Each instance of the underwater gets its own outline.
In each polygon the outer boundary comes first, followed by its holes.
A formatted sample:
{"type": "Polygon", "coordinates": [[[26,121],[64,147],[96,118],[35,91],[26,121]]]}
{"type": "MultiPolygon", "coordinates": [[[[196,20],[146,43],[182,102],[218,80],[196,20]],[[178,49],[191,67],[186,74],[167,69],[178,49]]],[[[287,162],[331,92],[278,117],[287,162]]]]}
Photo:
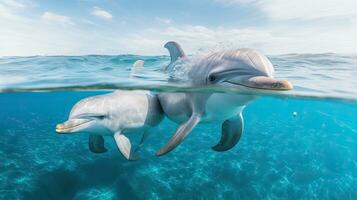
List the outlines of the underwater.
{"type": "MultiPolygon", "coordinates": [[[[267,56],[274,66],[276,78],[289,80],[294,87],[293,91],[257,92],[254,100],[248,103],[243,111],[244,121],[244,131],[237,145],[227,151],[220,152],[210,149],[221,137],[221,121],[198,124],[180,145],[166,155],[158,157],[154,153],[167,143],[179,125],[166,117],[156,126],[149,130],[150,134],[143,146],[137,153],[138,159],[130,162],[120,154],[113,139],[105,137],[105,144],[107,152],[99,154],[92,153],[88,147],[88,134],[56,134],[56,124],[67,120],[72,107],[80,100],[88,97],[110,93],[114,90],[146,90],[156,94],[165,93],[209,93],[238,94],[243,91],[229,89],[225,87],[196,87],[184,82],[174,83],[167,80],[185,77],[181,66],[172,73],[166,73],[162,70],[170,61],[170,56],[108,55],[66,56],[0,56],[0,199],[357,199],[357,56],[352,54],[288,54],[267,56]],[[144,60],[145,66],[138,71],[132,71],[132,64],[138,60],[144,60]]],[[[133,144],[138,144],[141,138],[137,133],[128,136],[133,144]]]]}

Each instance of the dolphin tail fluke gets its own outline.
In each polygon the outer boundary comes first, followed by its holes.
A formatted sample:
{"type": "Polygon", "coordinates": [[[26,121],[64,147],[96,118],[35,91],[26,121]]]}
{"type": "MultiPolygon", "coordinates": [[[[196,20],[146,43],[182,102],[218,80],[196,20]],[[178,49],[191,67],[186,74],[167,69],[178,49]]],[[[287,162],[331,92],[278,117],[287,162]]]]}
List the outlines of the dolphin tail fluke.
{"type": "Polygon", "coordinates": [[[97,135],[90,135],[89,138],[89,148],[91,152],[96,153],[103,153],[107,151],[107,150],[104,146],[104,140],[103,136],[97,135]]]}
{"type": "Polygon", "coordinates": [[[226,151],[232,148],[237,144],[241,137],[243,130],[244,124],[242,114],[238,115],[238,116],[225,121],[222,125],[222,129],[221,138],[218,144],[212,147],[213,150],[218,151],[226,151]]]}
{"type": "Polygon", "coordinates": [[[167,42],[164,46],[166,48],[167,48],[170,54],[171,59],[171,63],[176,61],[179,58],[185,57],[186,56],[180,45],[176,42],[172,41],[167,42]]]}
{"type": "Polygon", "coordinates": [[[136,160],[136,156],[132,153],[131,149],[131,145],[130,141],[127,137],[123,135],[118,132],[114,134],[114,138],[116,143],[119,150],[122,154],[127,160],[136,160]]]}
{"type": "Polygon", "coordinates": [[[200,120],[200,116],[198,115],[192,115],[188,121],[187,121],[178,128],[175,133],[171,138],[167,144],[158,151],[157,151],[156,155],[159,156],[161,156],[171,151],[172,150],[181,143],[184,139],[193,129],[199,122],[200,120]]]}
{"type": "Polygon", "coordinates": [[[144,61],[142,60],[137,60],[132,66],[130,76],[131,78],[135,77],[135,76],[138,72],[140,70],[144,67],[144,61]]]}

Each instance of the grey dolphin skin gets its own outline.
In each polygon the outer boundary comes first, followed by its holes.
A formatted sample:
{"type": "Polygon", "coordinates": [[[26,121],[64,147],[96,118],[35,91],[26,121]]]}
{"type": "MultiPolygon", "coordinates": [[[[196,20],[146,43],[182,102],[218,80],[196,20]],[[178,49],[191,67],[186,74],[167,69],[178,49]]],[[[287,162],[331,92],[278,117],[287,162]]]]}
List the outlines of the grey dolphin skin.
{"type": "MultiPolygon", "coordinates": [[[[57,125],[56,130],[59,134],[85,132],[89,134],[89,149],[95,153],[102,153],[107,151],[104,145],[104,136],[108,135],[113,137],[120,151],[126,159],[132,160],[136,159],[135,152],[127,135],[138,131],[143,133],[141,141],[137,148],[141,147],[147,136],[147,130],[159,124],[165,115],[171,120],[179,124],[177,129],[166,145],[155,154],[160,156],[169,152],[181,143],[197,124],[207,122],[218,121],[222,122],[220,142],[211,148],[216,151],[226,151],[234,147],[241,137],[244,126],[242,112],[247,103],[255,99],[255,95],[235,93],[184,92],[179,93],[165,92],[154,94],[148,91],[123,91],[119,90],[112,93],[87,98],[80,101],[72,108],[68,121],[57,125]]],[[[224,87],[247,90],[291,90],[293,87],[291,83],[285,80],[277,80],[273,78],[274,69],[267,57],[251,49],[240,49],[211,53],[205,56],[188,58],[178,43],[174,42],[167,42],[164,47],[169,50],[171,61],[165,70],[169,73],[174,72],[176,64],[183,66],[187,62],[187,79],[195,87],[215,86],[219,85],[224,87]]],[[[134,78],[136,74],[143,66],[144,62],[140,60],[135,62],[130,76],[134,78]]]]}
{"type": "MultiPolygon", "coordinates": [[[[242,134],[244,125],[242,112],[246,104],[256,98],[254,95],[231,93],[222,93],[187,92],[183,93],[159,93],[158,97],[163,110],[167,117],[173,121],[179,124],[179,126],[167,144],[158,151],[156,155],[161,156],[173,150],[193,129],[197,124],[201,122],[222,121],[221,138],[217,145],[211,147],[217,151],[225,151],[230,149],[237,144],[242,134]]],[[[171,58],[171,62],[166,69],[168,72],[173,71],[176,63],[190,63],[190,67],[187,70],[187,77],[193,86],[211,86],[218,85],[226,87],[241,88],[251,90],[255,89],[274,90],[290,90],[293,88],[291,83],[285,80],[280,81],[273,78],[274,68],[268,58],[258,52],[251,49],[238,49],[211,53],[205,56],[190,58],[187,57],[178,43],[174,42],[167,42],[164,47],[168,49],[171,58]]]]}
{"type": "MultiPolygon", "coordinates": [[[[126,159],[131,160],[137,159],[135,153],[143,144],[148,135],[148,130],[161,122],[164,117],[163,112],[158,100],[157,95],[148,91],[138,90],[129,91],[121,90],[117,90],[112,93],[90,97],[83,99],[74,105],[70,113],[69,118],[66,122],[56,125],[56,132],[60,134],[77,133],[89,133],[89,149],[94,153],[103,153],[108,150],[104,147],[104,140],[103,136],[113,136],[119,150],[126,159]],[[139,132],[143,133],[142,138],[138,146],[133,150],[131,143],[126,135],[139,132]]],[[[138,60],[133,64],[130,76],[130,78],[135,78],[136,74],[144,66],[144,61],[138,60]]]]}
{"type": "Polygon", "coordinates": [[[136,158],[130,140],[125,136],[132,133],[142,132],[143,134],[139,147],[141,146],[147,136],[147,130],[161,122],[164,116],[158,101],[157,96],[147,91],[125,91],[117,90],[117,91],[107,94],[90,97],[82,100],[75,104],[70,113],[68,121],[57,125],[56,128],[56,132],[60,134],[76,133],[80,132],[89,133],[89,149],[95,153],[102,153],[107,151],[104,145],[104,140],[103,136],[113,136],[118,148],[125,158],[129,160],[133,160],[136,158]]]}

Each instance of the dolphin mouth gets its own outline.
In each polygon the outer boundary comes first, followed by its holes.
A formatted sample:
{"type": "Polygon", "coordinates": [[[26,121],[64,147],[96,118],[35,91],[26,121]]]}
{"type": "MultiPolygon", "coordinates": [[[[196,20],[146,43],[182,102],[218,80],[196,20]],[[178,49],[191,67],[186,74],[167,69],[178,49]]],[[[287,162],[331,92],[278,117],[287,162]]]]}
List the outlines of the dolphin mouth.
{"type": "Polygon", "coordinates": [[[96,121],[93,119],[71,119],[63,123],[61,123],[56,125],[56,131],[58,134],[62,134],[69,133],[77,132],[86,128],[92,125],[96,121]]]}
{"type": "Polygon", "coordinates": [[[270,77],[262,76],[255,76],[238,83],[233,81],[227,81],[227,82],[232,84],[239,85],[250,88],[266,90],[283,91],[293,90],[293,86],[289,81],[285,80],[277,80],[270,77]]]}

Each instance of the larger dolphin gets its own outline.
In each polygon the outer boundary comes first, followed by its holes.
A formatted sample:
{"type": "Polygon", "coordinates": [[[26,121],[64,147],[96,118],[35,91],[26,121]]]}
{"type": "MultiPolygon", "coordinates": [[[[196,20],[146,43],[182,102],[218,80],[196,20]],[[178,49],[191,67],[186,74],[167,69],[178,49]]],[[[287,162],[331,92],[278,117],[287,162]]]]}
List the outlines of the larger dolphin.
{"type": "MultiPolygon", "coordinates": [[[[225,87],[272,90],[292,90],[292,84],[285,80],[280,81],[273,78],[274,69],[267,57],[251,49],[240,49],[211,53],[205,56],[189,58],[187,57],[178,43],[174,42],[167,42],[164,47],[168,49],[171,58],[171,62],[166,69],[169,73],[174,70],[177,64],[184,65],[187,63],[190,67],[186,68],[187,80],[194,86],[214,86],[220,85],[225,87]]],[[[228,93],[222,93],[187,92],[183,93],[160,93],[158,96],[160,103],[167,117],[179,124],[178,128],[167,144],[156,153],[158,156],[163,155],[174,149],[192,130],[199,122],[222,121],[221,139],[217,145],[212,148],[217,151],[225,151],[231,149],[239,140],[243,131],[244,124],[242,114],[243,109],[248,102],[256,98],[254,95],[248,95],[228,93]]]]}

